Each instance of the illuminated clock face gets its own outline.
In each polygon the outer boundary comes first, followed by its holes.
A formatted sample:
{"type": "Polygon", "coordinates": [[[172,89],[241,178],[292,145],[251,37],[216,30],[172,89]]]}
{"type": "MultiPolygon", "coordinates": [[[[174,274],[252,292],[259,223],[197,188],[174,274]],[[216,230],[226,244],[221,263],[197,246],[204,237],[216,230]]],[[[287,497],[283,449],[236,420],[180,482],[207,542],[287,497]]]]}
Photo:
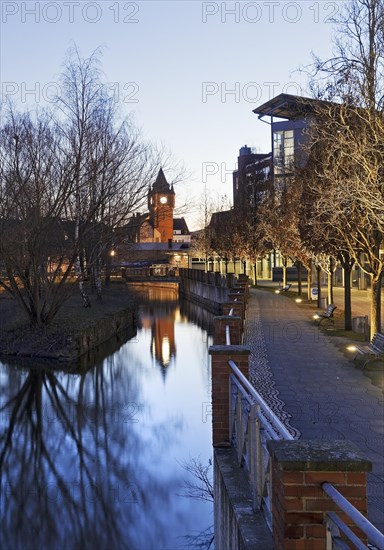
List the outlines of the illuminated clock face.
{"type": "Polygon", "coordinates": [[[162,204],[166,204],[167,202],[167,197],[163,196],[161,197],[160,198],[160,203],[162,204]]]}

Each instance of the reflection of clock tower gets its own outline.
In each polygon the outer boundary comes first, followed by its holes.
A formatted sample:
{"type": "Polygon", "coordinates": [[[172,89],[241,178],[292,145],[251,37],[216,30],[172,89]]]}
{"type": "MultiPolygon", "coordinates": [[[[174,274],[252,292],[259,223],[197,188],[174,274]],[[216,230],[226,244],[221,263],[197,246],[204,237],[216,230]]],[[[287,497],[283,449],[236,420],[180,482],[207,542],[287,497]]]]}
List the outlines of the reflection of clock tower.
{"type": "Polygon", "coordinates": [[[148,204],[150,216],[150,220],[154,229],[158,231],[160,235],[160,242],[168,242],[173,239],[173,211],[175,204],[175,193],[172,186],[169,185],[161,168],[156,180],[148,194],[148,204]]]}
{"type": "Polygon", "coordinates": [[[161,367],[163,375],[165,376],[167,368],[176,355],[175,330],[175,311],[171,311],[168,316],[164,317],[160,316],[155,319],[152,324],[152,335],[151,352],[161,367]]]}

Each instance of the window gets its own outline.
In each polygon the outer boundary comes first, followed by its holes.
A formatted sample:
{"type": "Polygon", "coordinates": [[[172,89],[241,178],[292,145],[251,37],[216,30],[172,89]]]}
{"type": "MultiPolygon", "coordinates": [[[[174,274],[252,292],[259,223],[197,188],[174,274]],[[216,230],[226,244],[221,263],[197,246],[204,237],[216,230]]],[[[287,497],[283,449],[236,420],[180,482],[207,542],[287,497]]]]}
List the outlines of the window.
{"type": "Polygon", "coordinates": [[[287,130],[283,131],[278,131],[274,132],[273,140],[274,152],[274,170],[275,174],[282,174],[288,169],[292,162],[294,158],[294,130],[287,130]]]}

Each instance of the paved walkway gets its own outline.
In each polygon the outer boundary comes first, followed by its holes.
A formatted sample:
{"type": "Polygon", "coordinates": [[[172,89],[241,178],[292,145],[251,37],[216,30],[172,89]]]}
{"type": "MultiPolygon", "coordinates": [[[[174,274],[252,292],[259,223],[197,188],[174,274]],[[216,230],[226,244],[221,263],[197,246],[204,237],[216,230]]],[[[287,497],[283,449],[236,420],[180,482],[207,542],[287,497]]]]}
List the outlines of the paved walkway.
{"type": "MultiPolygon", "coordinates": [[[[322,334],[314,325],[308,310],[304,311],[289,297],[251,288],[246,324],[245,343],[251,347],[251,379],[260,393],[290,429],[295,436],[318,439],[348,439],[355,443],[373,463],[373,470],[368,479],[369,518],[380,530],[384,531],[384,397],[382,389],[375,383],[333,344],[331,338],[322,334]]],[[[377,376],[383,380],[384,373],[380,372],[372,375],[377,376]]]]}
{"type": "MultiPolygon", "coordinates": [[[[368,322],[370,322],[370,290],[365,290],[365,291],[352,288],[351,290],[352,316],[359,316],[368,315],[368,322]]],[[[334,302],[337,307],[344,310],[344,288],[340,287],[334,287],[334,302]]],[[[259,283],[262,286],[274,288],[278,288],[279,284],[270,280],[260,280],[259,283]]],[[[384,331],[384,290],[382,291],[381,310],[382,326],[384,331]]],[[[297,283],[292,283],[291,290],[297,292],[298,287],[297,283]]],[[[303,296],[306,296],[307,289],[307,285],[303,283],[303,296]]],[[[323,297],[327,296],[327,289],[322,286],[322,295],[323,297]]]]}

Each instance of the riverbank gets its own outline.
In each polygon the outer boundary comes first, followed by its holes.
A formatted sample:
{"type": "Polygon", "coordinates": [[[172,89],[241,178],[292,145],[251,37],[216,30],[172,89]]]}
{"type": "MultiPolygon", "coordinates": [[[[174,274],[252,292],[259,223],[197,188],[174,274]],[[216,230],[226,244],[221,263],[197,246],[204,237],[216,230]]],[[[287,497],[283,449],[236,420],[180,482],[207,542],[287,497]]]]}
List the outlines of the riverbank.
{"type": "Polygon", "coordinates": [[[96,296],[90,294],[91,308],[84,308],[78,289],[74,286],[69,297],[53,320],[47,327],[37,328],[32,328],[15,300],[4,294],[0,294],[0,357],[20,357],[31,358],[63,363],[72,363],[98,346],[119,333],[134,334],[136,305],[132,295],[123,281],[113,281],[108,288],[104,288],[102,300],[97,300],[96,296]]]}

